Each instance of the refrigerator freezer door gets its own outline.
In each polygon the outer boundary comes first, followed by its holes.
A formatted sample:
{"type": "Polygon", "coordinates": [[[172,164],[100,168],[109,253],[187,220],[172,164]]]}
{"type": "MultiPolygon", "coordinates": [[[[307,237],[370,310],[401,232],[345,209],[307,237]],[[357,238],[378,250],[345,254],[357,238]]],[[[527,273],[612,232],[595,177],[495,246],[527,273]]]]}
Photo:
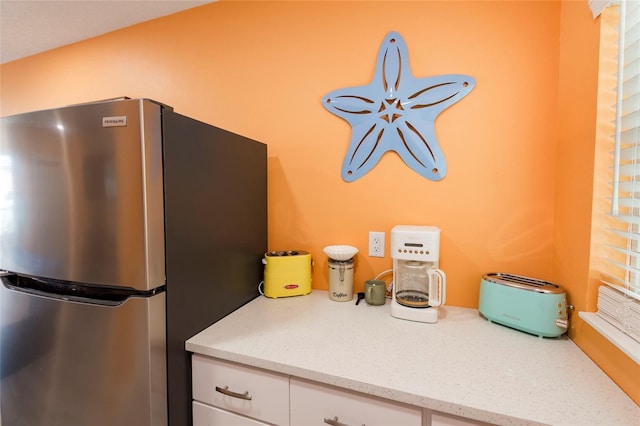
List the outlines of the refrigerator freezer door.
{"type": "Polygon", "coordinates": [[[165,284],[161,119],[161,106],[146,100],[128,100],[84,105],[17,115],[0,119],[0,175],[3,181],[0,187],[0,268],[16,273],[81,283],[130,287],[140,290],[151,289],[165,284]]]}
{"type": "Polygon", "coordinates": [[[154,426],[167,424],[166,399],[166,383],[165,292],[149,298],[131,298],[118,307],[101,306],[58,300],[17,292],[0,285],[0,385],[2,425],[57,426],[154,426]]]}

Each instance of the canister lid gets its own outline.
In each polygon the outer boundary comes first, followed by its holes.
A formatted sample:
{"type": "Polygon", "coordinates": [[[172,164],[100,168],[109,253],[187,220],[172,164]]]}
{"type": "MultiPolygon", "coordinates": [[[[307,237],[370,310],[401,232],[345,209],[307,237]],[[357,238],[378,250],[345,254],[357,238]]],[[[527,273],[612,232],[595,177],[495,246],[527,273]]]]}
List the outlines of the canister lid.
{"type": "Polygon", "coordinates": [[[345,260],[338,260],[330,258],[329,257],[328,261],[330,265],[347,265],[352,264],[354,263],[354,259],[352,258],[345,260]]]}

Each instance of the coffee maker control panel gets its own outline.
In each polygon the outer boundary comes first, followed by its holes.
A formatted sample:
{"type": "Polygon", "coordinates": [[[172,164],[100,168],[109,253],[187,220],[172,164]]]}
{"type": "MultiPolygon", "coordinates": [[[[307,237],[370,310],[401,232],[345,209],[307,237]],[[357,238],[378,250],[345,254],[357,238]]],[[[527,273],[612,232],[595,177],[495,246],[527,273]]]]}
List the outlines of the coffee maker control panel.
{"type": "Polygon", "coordinates": [[[414,260],[432,262],[438,262],[439,258],[439,251],[440,229],[434,226],[422,226],[398,225],[391,229],[391,257],[395,259],[414,260]]]}

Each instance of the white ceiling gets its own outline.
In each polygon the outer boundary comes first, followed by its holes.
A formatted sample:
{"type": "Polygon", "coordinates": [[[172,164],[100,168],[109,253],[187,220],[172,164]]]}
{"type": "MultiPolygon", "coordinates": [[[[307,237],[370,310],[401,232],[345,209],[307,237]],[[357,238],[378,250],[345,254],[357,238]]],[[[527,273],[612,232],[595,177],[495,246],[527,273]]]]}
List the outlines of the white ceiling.
{"type": "Polygon", "coordinates": [[[0,63],[4,63],[103,34],[125,27],[211,2],[216,0],[138,0],[134,1],[122,0],[0,0],[0,63]]]}

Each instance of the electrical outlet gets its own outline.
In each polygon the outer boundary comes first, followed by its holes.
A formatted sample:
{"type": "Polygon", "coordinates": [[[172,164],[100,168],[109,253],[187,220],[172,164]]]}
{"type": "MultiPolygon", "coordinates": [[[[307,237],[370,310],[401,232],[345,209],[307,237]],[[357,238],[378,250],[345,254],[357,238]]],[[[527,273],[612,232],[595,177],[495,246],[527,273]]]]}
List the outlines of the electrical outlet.
{"type": "Polygon", "coordinates": [[[369,231],[369,256],[374,257],[384,257],[385,239],[385,232],[379,232],[369,231]]]}

